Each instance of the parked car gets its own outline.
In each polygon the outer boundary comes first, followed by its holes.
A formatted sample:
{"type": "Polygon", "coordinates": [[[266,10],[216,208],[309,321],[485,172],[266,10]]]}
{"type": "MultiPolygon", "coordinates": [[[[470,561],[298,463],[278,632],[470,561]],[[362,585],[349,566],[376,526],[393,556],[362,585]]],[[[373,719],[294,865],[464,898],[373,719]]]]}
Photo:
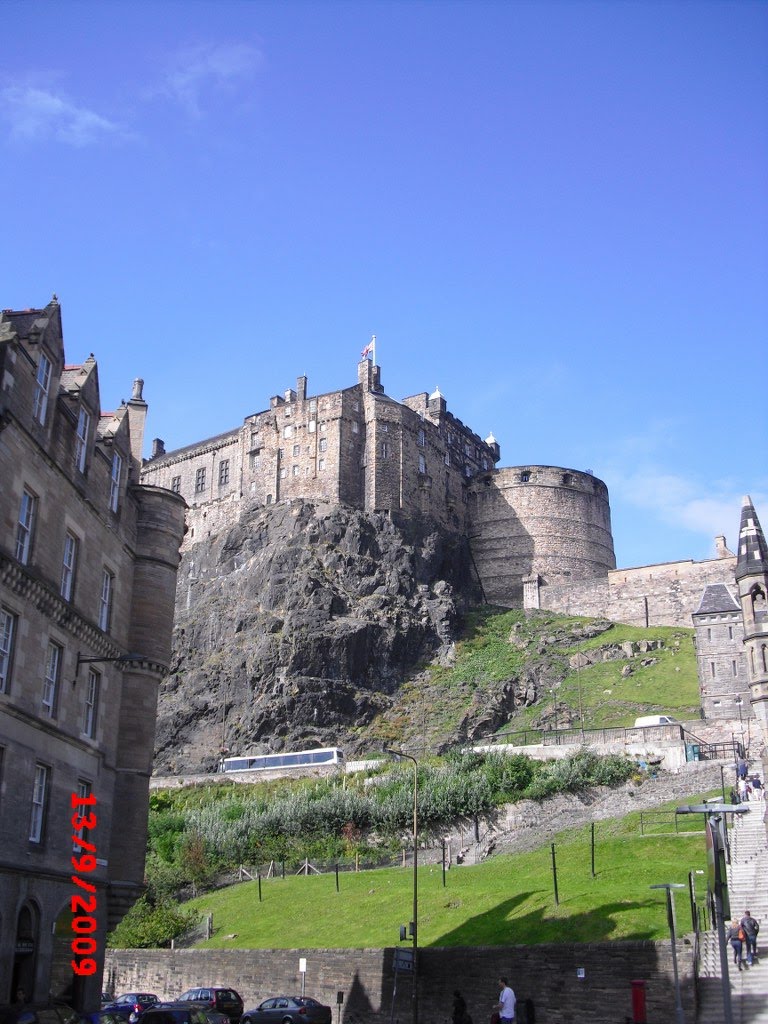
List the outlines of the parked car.
{"type": "Polygon", "coordinates": [[[248,1010],[242,1016],[241,1024],[331,1024],[332,1016],[331,1008],[310,997],[298,996],[280,996],[267,999],[254,1009],[248,1010]]]}
{"type": "Polygon", "coordinates": [[[222,987],[206,987],[202,988],[192,988],[183,993],[175,1002],[183,1002],[194,1003],[203,1008],[217,1011],[225,1014],[233,1024],[238,1024],[243,1012],[243,1002],[241,997],[234,989],[222,987]]]}
{"type": "Polygon", "coordinates": [[[54,1003],[39,1004],[18,1003],[13,1005],[0,1005],[0,1024],[84,1024],[84,1018],[76,1011],[64,1004],[54,1003]]]}
{"type": "MultiPolygon", "coordinates": [[[[160,1001],[156,994],[150,993],[141,993],[134,992],[122,994],[112,1002],[101,1006],[100,1014],[117,1014],[125,1020],[130,1021],[132,1017],[137,1018],[143,1011],[160,1001]]],[[[110,1024],[109,1020],[104,1024],[110,1024]]]]}
{"type": "MultiPolygon", "coordinates": [[[[208,1008],[201,1004],[178,1000],[176,1001],[163,1001],[153,1005],[145,1013],[163,1010],[179,1011],[177,1018],[177,1024],[230,1024],[230,1019],[225,1013],[208,1008]]],[[[137,1018],[137,1024],[144,1021],[144,1014],[137,1018]]],[[[147,1018],[151,1024],[152,1018],[147,1018]]],[[[161,1024],[156,1019],[155,1024],[161,1024]]]]}
{"type": "MultiPolygon", "coordinates": [[[[154,1004],[136,1018],[136,1024],[211,1024],[208,1014],[212,1012],[202,1007],[189,1003],[170,1002],[154,1004]]],[[[224,1017],[225,1021],[229,1024],[229,1018],[224,1017]]]]}

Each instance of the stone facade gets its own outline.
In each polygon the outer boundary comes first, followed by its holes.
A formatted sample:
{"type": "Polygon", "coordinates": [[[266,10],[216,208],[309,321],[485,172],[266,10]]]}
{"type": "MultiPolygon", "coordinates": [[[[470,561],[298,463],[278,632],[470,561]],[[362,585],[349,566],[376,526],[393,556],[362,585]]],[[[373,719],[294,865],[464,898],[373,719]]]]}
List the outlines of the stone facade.
{"type": "Polygon", "coordinates": [[[741,610],[734,596],[735,585],[731,588],[723,584],[713,584],[705,589],[698,609],[693,615],[698,676],[700,681],[700,698],[705,719],[725,718],[732,719],[751,714],[749,680],[743,642],[744,632],[741,610]]]}
{"type": "MultiPolygon", "coordinates": [[[[498,995],[497,977],[507,975],[521,1005],[526,998],[534,1001],[536,1020],[558,1024],[609,1024],[632,1019],[632,981],[645,981],[648,1021],[670,1021],[675,1000],[671,946],[669,942],[610,942],[604,943],[483,947],[425,948],[419,949],[419,1018],[422,1024],[447,1024],[451,1021],[452,993],[458,987],[466,999],[470,1015],[478,1022],[487,1021],[498,995]]],[[[148,990],[170,999],[199,984],[218,984],[235,987],[249,1009],[272,995],[302,991],[299,958],[307,959],[306,993],[331,1006],[340,1024],[381,1024],[382,1020],[404,1024],[411,1020],[411,976],[400,972],[393,1001],[393,948],[383,949],[241,950],[108,950],[104,981],[114,991],[148,990]],[[344,995],[337,1011],[338,992],[344,995]]],[[[682,998],[687,1021],[695,1019],[695,986],[692,944],[678,941],[677,952],[682,998]]]]}
{"type": "Polygon", "coordinates": [[[762,727],[768,726],[768,545],[750,496],[745,496],[742,505],[737,564],[735,573],[744,631],[744,645],[750,691],[750,702],[762,727]]]}
{"type": "Polygon", "coordinates": [[[65,365],[60,308],[55,298],[45,309],[0,313],[0,816],[3,835],[0,874],[0,1002],[10,1001],[20,986],[31,1000],[66,993],[77,1006],[97,1006],[104,936],[140,892],[143,882],[147,812],[158,687],[169,661],[179,549],[184,529],[184,501],[166,490],[138,485],[146,408],[140,382],[135,382],[132,399],[114,412],[101,412],[97,365],[92,355],[80,366],[65,365]],[[73,854],[72,795],[95,801],[96,822],[81,839],[95,847],[96,867],[82,868],[84,878],[95,887],[95,909],[85,917],[95,922],[97,972],[77,978],[70,965],[73,935],[70,903],[73,892],[73,854]]]}

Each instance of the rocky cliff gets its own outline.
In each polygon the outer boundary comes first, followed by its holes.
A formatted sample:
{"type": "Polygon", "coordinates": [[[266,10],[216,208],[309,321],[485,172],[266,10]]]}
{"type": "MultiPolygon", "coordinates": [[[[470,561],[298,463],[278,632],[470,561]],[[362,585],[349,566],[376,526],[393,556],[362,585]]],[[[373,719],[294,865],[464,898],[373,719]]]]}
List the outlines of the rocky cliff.
{"type": "Polygon", "coordinates": [[[354,754],[366,727],[391,706],[393,695],[420,663],[450,658],[458,615],[474,595],[469,553],[465,541],[430,524],[396,523],[389,517],[324,503],[298,502],[249,510],[237,526],[190,547],[180,567],[172,667],[161,689],[156,748],[156,772],[214,770],[222,749],[236,753],[337,745],[354,754]]]}

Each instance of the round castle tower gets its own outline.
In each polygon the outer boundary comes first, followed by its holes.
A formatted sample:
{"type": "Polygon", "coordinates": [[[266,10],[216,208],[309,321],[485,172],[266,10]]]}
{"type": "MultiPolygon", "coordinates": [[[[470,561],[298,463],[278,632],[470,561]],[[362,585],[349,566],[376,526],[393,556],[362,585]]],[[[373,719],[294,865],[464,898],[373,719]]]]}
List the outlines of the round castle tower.
{"type": "Polygon", "coordinates": [[[611,528],[608,492],[605,483],[589,473],[557,467],[531,465],[499,469],[477,477],[469,490],[470,540],[475,564],[487,601],[501,606],[523,607],[524,580],[539,576],[542,585],[575,582],[605,575],[616,566],[611,528]]]}

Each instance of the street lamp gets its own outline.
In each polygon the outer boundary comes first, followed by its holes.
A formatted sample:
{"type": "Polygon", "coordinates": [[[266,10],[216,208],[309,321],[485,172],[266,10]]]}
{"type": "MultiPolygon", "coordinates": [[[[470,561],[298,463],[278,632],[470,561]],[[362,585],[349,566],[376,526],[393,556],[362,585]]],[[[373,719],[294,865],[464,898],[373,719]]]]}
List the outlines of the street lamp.
{"type": "Polygon", "coordinates": [[[76,667],[75,676],[71,683],[73,687],[76,685],[79,673],[79,669],[82,664],[103,663],[116,663],[121,669],[132,665],[138,663],[149,661],[147,656],[139,653],[131,652],[122,655],[111,657],[106,656],[102,657],[84,657],[78,652],[76,660],[76,667]]]}
{"type": "Polygon", "coordinates": [[[749,808],[744,805],[732,806],[724,804],[707,803],[696,805],[686,805],[676,808],[676,814],[707,814],[707,828],[706,832],[708,863],[708,887],[714,898],[715,924],[718,940],[724,1024],[733,1024],[730,981],[728,967],[728,955],[725,928],[725,918],[730,915],[730,908],[725,861],[725,849],[724,834],[727,815],[740,815],[749,812],[749,808]]]}
{"type": "Polygon", "coordinates": [[[412,1024],[418,1024],[418,877],[417,873],[418,861],[418,760],[413,756],[401,751],[384,748],[384,752],[399,758],[405,758],[413,762],[414,767],[413,784],[413,898],[411,929],[412,933],[412,1024]]]}
{"type": "Polygon", "coordinates": [[[672,889],[686,888],[683,883],[662,883],[649,886],[653,889],[662,889],[666,890],[667,917],[670,930],[675,994],[676,1016],[677,1024],[686,1024],[683,1011],[676,950],[675,917],[675,909],[672,889]]]}

